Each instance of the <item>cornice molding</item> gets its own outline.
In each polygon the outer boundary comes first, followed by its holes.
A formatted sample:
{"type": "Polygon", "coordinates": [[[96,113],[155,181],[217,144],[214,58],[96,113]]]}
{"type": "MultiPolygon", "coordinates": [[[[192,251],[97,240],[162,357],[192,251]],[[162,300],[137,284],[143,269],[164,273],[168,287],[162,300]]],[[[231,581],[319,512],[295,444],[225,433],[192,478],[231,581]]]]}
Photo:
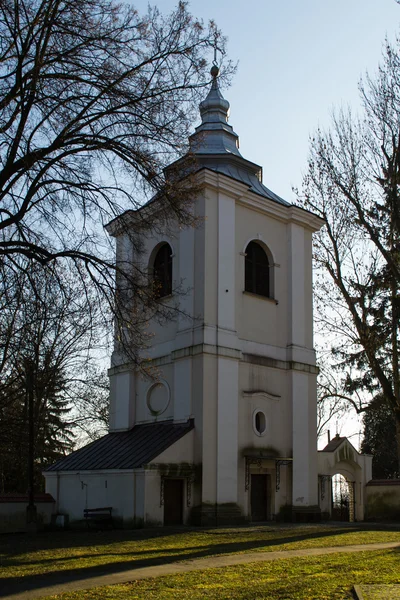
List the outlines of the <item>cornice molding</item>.
{"type": "Polygon", "coordinates": [[[243,391],[242,394],[244,398],[251,399],[258,399],[256,398],[266,399],[274,401],[279,401],[281,397],[280,395],[273,394],[269,392],[260,390],[258,391],[243,391]]]}

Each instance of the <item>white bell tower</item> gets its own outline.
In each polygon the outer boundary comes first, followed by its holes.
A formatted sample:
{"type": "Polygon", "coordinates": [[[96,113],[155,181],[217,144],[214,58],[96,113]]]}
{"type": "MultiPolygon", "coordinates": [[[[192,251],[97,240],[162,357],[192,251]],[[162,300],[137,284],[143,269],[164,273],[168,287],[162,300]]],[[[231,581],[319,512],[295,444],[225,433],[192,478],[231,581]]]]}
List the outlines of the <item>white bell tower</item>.
{"type": "MultiPolygon", "coordinates": [[[[172,303],[179,301],[185,315],[165,325],[149,324],[154,335],[148,356],[160,372],[160,383],[145,381],[127,365],[116,362],[110,371],[112,387],[110,431],[128,430],[138,424],[167,421],[177,423],[194,420],[194,432],[190,452],[171,447],[169,457],[173,464],[192,463],[196,471],[191,498],[192,513],[198,522],[206,524],[232,522],[238,519],[267,520],[283,510],[292,510],[297,519],[318,519],[316,417],[316,374],[312,319],[312,234],[324,224],[318,217],[286,202],[263,185],[261,167],[243,158],[239,151],[238,137],[228,122],[229,104],[223,97],[218,86],[219,67],[212,66],[212,87],[200,107],[201,123],[189,140],[197,162],[197,178],[203,189],[193,207],[201,222],[200,227],[181,229],[177,226],[147,240],[143,266],[160,278],[161,302],[172,303]],[[188,292],[180,298],[174,297],[174,288],[181,281],[188,292]]],[[[118,233],[117,223],[113,222],[107,230],[117,237],[117,254],[130,253],[126,238],[118,233]]]]}

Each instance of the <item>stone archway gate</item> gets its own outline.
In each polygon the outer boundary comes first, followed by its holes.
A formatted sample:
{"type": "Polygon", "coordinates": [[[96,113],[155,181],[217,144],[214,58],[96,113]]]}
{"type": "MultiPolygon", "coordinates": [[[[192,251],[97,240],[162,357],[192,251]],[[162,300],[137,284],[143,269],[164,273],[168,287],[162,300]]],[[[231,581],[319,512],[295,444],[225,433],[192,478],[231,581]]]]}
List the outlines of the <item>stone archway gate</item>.
{"type": "Polygon", "coordinates": [[[349,521],[364,521],[365,503],[366,494],[365,489],[366,485],[372,477],[372,457],[369,455],[360,454],[354,447],[346,437],[341,437],[337,434],[327,445],[324,449],[318,452],[318,490],[319,504],[322,513],[332,515],[332,477],[336,474],[342,475],[348,483],[350,503],[349,508],[349,521]]]}

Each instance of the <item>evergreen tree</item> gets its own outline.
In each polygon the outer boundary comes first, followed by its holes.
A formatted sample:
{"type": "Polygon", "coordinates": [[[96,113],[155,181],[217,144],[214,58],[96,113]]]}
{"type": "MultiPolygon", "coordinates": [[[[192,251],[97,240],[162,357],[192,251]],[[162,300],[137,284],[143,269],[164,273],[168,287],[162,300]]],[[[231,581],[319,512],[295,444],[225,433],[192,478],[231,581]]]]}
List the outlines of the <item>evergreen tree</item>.
{"type": "Polygon", "coordinates": [[[14,297],[8,293],[9,304],[4,304],[0,313],[0,347],[3,351],[0,366],[0,484],[2,491],[27,491],[29,421],[28,400],[31,392],[33,400],[34,458],[37,485],[41,482],[40,472],[48,464],[53,462],[72,449],[74,441],[74,425],[71,399],[76,382],[85,368],[90,356],[90,350],[96,339],[94,329],[95,315],[87,313],[81,290],[73,286],[67,272],[44,270],[27,265],[23,277],[20,273],[14,289],[14,297]]]}
{"type": "Polygon", "coordinates": [[[383,479],[400,477],[400,473],[398,468],[397,455],[396,425],[391,408],[384,402],[379,402],[376,408],[364,414],[363,420],[364,426],[364,438],[361,447],[361,452],[373,455],[372,470],[372,475],[374,479],[383,479]]]}

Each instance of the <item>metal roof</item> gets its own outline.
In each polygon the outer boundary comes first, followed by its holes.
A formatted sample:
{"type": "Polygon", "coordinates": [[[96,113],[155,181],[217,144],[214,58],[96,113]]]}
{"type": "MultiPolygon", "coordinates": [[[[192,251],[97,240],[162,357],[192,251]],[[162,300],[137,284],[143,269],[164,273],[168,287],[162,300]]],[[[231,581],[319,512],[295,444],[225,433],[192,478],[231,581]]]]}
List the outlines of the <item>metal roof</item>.
{"type": "Polygon", "coordinates": [[[344,437],[341,437],[338,434],[320,451],[325,452],[334,452],[342,443],[344,441],[348,438],[344,437]]]}
{"type": "Polygon", "coordinates": [[[74,452],[47,468],[45,472],[52,471],[104,470],[111,469],[132,469],[139,468],[148,463],[194,428],[194,420],[184,423],[158,422],[136,425],[129,431],[110,433],[101,438],[74,452]]]}
{"type": "Polygon", "coordinates": [[[267,188],[260,180],[257,172],[244,167],[244,165],[253,164],[242,159],[243,166],[237,163],[240,162],[229,156],[224,156],[222,161],[220,156],[214,156],[210,161],[210,157],[196,156],[199,163],[205,168],[223,174],[248,186],[249,190],[261,196],[285,206],[291,206],[291,204],[267,188]]]}

